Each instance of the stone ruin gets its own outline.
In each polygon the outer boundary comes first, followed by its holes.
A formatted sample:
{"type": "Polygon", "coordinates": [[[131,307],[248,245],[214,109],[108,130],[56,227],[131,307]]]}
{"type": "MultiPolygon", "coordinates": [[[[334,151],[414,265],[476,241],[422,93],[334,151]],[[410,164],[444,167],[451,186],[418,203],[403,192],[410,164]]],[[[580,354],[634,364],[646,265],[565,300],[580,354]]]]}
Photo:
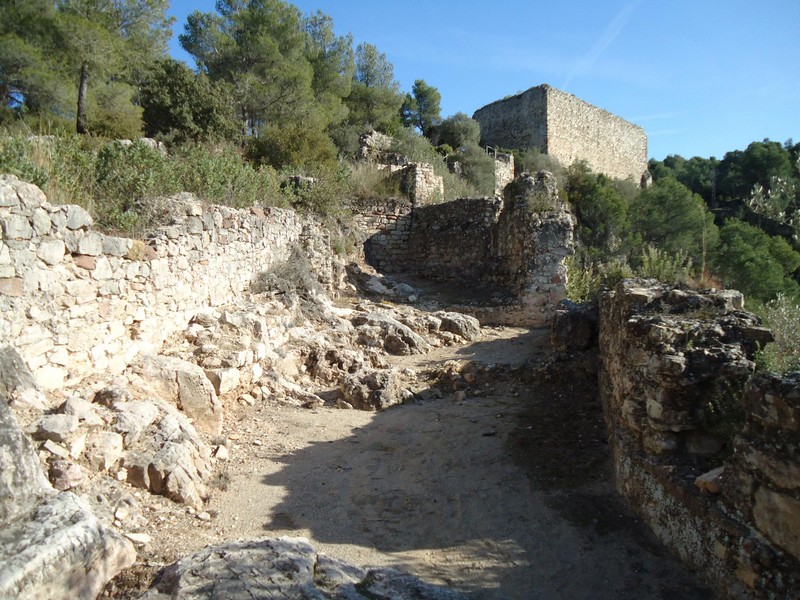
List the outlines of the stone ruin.
{"type": "MultiPolygon", "coordinates": [[[[207,494],[207,480],[226,448],[208,442],[221,430],[230,402],[251,403],[269,394],[309,407],[326,404],[313,390],[313,381],[338,389],[340,406],[377,410],[417,397],[413,380],[382,363],[380,352],[406,354],[479,338],[478,320],[456,312],[415,310],[410,290],[394,289],[401,302],[392,312],[366,301],[345,316],[324,299],[344,285],[344,269],[330,249],[330,237],[313,221],[286,210],[209,207],[186,195],[166,202],[167,223],[142,242],[94,232],[89,215],[78,206],[51,206],[36,187],[5,175],[0,180],[0,396],[0,454],[3,534],[0,597],[94,597],[109,578],[135,560],[135,546],[143,542],[135,500],[116,485],[121,481],[199,510],[207,494]],[[306,260],[317,284],[293,289],[270,286],[277,272],[306,260]],[[311,311],[331,328],[325,338],[306,325],[311,311]],[[78,494],[90,480],[95,494],[78,494]]],[[[538,173],[508,185],[504,198],[464,200],[430,207],[399,201],[364,205],[357,219],[366,237],[365,253],[378,268],[490,292],[483,302],[463,307],[484,322],[542,325],[554,320],[555,348],[565,354],[585,349],[597,335],[600,390],[620,492],[665,543],[723,595],[748,598],[795,597],[800,593],[800,460],[800,379],[754,372],[754,352],[771,338],[735,292],[698,293],[630,280],[600,297],[599,313],[559,310],[566,283],[563,260],[571,251],[573,223],[546,173],[538,173]]],[[[426,597],[458,597],[393,572],[370,572],[321,557],[302,540],[272,541],[210,549],[176,564],[170,576],[148,597],[159,598],[196,585],[200,568],[211,568],[222,582],[226,556],[290,556],[291,573],[307,573],[309,564],[330,564],[332,593],[384,582],[388,589],[425,589],[426,597]]],[[[310,594],[317,582],[299,577],[292,584],[310,594]]],[[[373,277],[368,283],[377,289],[390,281],[373,277]]],[[[259,571],[254,578],[283,576],[259,571]]]]}
{"type": "Polygon", "coordinates": [[[444,185],[442,177],[436,175],[431,164],[420,162],[409,162],[405,156],[390,152],[394,140],[390,137],[375,131],[361,135],[357,159],[374,164],[389,171],[393,176],[398,178],[402,190],[415,205],[424,205],[439,202],[444,199],[444,185]]]}
{"type": "Polygon", "coordinates": [[[627,280],[600,295],[599,315],[588,309],[561,311],[555,321],[556,349],[568,353],[588,348],[596,338],[599,367],[599,386],[619,492],[651,528],[658,538],[724,598],[787,598],[800,596],[800,377],[797,373],[784,376],[755,372],[754,354],[773,337],[755,316],[743,310],[743,297],[736,291],[698,292],[677,289],[649,280],[627,280]]]}
{"type": "Polygon", "coordinates": [[[459,310],[476,316],[485,324],[511,324],[538,326],[549,323],[559,302],[566,297],[566,269],[564,261],[573,251],[573,217],[559,199],[552,176],[544,171],[534,175],[524,175],[512,185],[506,186],[505,198],[466,199],[420,207],[402,201],[374,202],[358,207],[357,222],[363,230],[374,233],[368,237],[364,249],[367,261],[382,272],[408,274],[434,281],[468,286],[469,290],[454,304],[459,310]],[[475,303],[468,304],[471,295],[475,303]]]}

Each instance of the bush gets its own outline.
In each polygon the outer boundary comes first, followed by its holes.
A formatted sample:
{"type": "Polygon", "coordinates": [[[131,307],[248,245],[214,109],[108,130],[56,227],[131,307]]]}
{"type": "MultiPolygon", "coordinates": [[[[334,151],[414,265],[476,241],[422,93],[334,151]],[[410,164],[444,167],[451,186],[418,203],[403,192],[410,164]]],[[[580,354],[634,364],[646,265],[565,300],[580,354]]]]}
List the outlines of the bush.
{"type": "Polygon", "coordinates": [[[371,199],[385,199],[404,196],[401,190],[399,178],[392,176],[389,170],[369,163],[358,163],[351,168],[348,177],[355,197],[362,200],[371,199]]]}
{"type": "Polygon", "coordinates": [[[689,284],[691,279],[692,260],[685,251],[680,250],[673,255],[648,244],[643,250],[641,257],[641,263],[636,271],[637,276],[644,278],[653,278],[667,284],[689,284]]]}
{"type": "Polygon", "coordinates": [[[243,159],[238,149],[233,144],[209,145],[198,145],[190,144],[175,148],[172,161],[179,173],[181,187],[183,191],[190,192],[210,203],[231,206],[239,208],[256,205],[285,206],[287,202],[280,189],[278,173],[270,167],[262,167],[258,169],[243,159]]]}
{"type": "Polygon", "coordinates": [[[800,305],[797,300],[780,293],[776,298],[765,304],[759,312],[767,325],[772,331],[776,341],[769,344],[757,354],[757,361],[759,367],[769,371],[782,372],[800,370],[800,305]]]}

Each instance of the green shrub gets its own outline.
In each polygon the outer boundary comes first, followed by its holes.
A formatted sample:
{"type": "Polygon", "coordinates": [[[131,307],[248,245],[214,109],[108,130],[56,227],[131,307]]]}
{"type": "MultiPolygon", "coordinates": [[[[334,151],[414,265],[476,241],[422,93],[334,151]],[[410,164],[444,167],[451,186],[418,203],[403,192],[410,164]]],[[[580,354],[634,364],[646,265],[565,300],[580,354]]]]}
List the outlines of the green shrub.
{"type": "Polygon", "coordinates": [[[182,191],[190,192],[212,204],[218,204],[242,208],[255,205],[282,206],[288,204],[280,189],[278,173],[270,167],[257,168],[243,159],[238,149],[233,144],[209,145],[188,144],[174,149],[171,160],[179,174],[182,191]]]}
{"type": "Polygon", "coordinates": [[[769,371],[782,372],[800,370],[800,305],[796,299],[780,293],[776,298],[766,303],[759,311],[766,324],[772,331],[776,341],[769,344],[757,354],[757,361],[759,367],[769,371]]]}
{"type": "Polygon", "coordinates": [[[357,163],[350,170],[348,176],[355,197],[359,199],[385,199],[403,196],[399,178],[392,175],[389,169],[379,167],[370,163],[357,163]]]}
{"type": "Polygon", "coordinates": [[[637,276],[645,278],[653,278],[668,284],[688,284],[691,280],[692,260],[685,251],[680,250],[672,255],[651,245],[646,245],[642,252],[640,265],[636,270],[637,276]]]}

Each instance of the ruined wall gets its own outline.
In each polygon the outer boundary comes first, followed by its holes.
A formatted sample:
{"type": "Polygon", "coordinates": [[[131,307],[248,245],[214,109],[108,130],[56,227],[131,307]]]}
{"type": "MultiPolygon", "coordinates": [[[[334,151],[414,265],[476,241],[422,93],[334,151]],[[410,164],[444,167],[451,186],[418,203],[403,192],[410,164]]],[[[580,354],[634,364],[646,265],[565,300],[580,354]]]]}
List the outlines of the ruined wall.
{"type": "Polygon", "coordinates": [[[379,271],[394,272],[402,270],[408,261],[408,249],[411,226],[411,213],[414,205],[409,201],[399,199],[363,201],[353,207],[355,212],[354,219],[356,226],[368,236],[364,244],[364,259],[379,271]]]}
{"type": "Polygon", "coordinates": [[[505,187],[513,181],[515,177],[515,163],[513,154],[499,153],[494,154],[494,174],[495,182],[494,195],[502,198],[505,187]]]}
{"type": "Polygon", "coordinates": [[[565,167],[578,160],[585,160],[593,170],[620,179],[631,179],[639,185],[647,169],[647,139],[643,129],[608,112],[593,106],[572,95],[542,84],[517,95],[491,104],[476,111],[474,118],[481,124],[482,143],[509,148],[536,148],[558,159],[565,167]]]}
{"type": "Polygon", "coordinates": [[[753,375],[755,350],[771,338],[755,316],[742,311],[742,296],[736,292],[702,293],[677,290],[648,281],[627,281],[600,297],[600,389],[616,473],[617,487],[658,537],[724,597],[751,598],[798,597],[800,588],[800,376],[753,375]]]}
{"type": "Polygon", "coordinates": [[[16,347],[43,388],[55,389],[98,372],[120,374],[138,352],[156,353],[169,334],[183,329],[199,308],[237,301],[248,294],[254,278],[261,272],[288,259],[295,247],[304,246],[306,255],[315,256],[314,272],[323,277],[333,277],[331,257],[322,232],[311,222],[289,210],[275,208],[239,210],[216,206],[207,207],[195,200],[176,201],[170,206],[174,223],[155,232],[145,243],[94,232],[89,214],[78,206],[50,206],[39,189],[9,176],[1,176],[0,185],[0,337],[16,347]]]}
{"type": "Polygon", "coordinates": [[[462,299],[472,301],[470,305],[457,305],[458,309],[475,315],[485,323],[541,325],[552,318],[557,303],[565,297],[566,271],[564,259],[573,252],[573,219],[559,202],[555,188],[546,174],[541,173],[515,184],[505,200],[498,198],[464,199],[435,205],[410,207],[393,202],[359,209],[358,222],[373,233],[365,244],[365,253],[369,263],[386,272],[406,272],[429,280],[464,285],[462,299]]]}

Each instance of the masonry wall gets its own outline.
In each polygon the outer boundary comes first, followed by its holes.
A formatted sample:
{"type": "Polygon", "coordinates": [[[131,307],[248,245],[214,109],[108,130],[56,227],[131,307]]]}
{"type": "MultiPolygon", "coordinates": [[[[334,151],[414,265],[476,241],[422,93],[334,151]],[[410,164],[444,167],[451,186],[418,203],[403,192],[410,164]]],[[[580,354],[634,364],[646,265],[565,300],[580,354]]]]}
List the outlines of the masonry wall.
{"type": "Polygon", "coordinates": [[[547,91],[545,86],[537,86],[511,97],[490,104],[479,109],[474,113],[473,118],[480,123],[481,131],[481,142],[486,145],[510,149],[519,149],[538,148],[545,153],[547,146],[547,91]]]}
{"type": "Polygon", "coordinates": [[[657,536],[724,598],[800,598],[800,375],[753,374],[755,350],[771,338],[755,316],[742,311],[742,296],[736,292],[700,293],[674,289],[648,281],[627,281],[600,297],[600,390],[619,490],[657,536]]]}
{"type": "Polygon", "coordinates": [[[331,256],[322,231],[293,211],[276,208],[240,210],[204,205],[193,200],[172,203],[173,224],[157,231],[145,242],[104,235],[93,230],[90,215],[78,206],[50,206],[38,188],[8,176],[1,176],[0,185],[0,336],[17,348],[43,388],[55,389],[96,373],[120,373],[138,352],[156,353],[163,341],[176,331],[182,330],[200,308],[233,302],[248,295],[256,275],[288,259],[294,248],[303,247],[305,254],[313,257],[315,274],[330,280],[333,274],[331,256]]]}
{"type": "Polygon", "coordinates": [[[586,161],[593,170],[619,179],[631,179],[639,185],[647,169],[647,139],[643,129],[609,112],[591,105],[571,95],[546,85],[541,85],[514,96],[490,104],[476,111],[473,117],[480,123],[482,142],[488,145],[520,149],[536,148],[558,159],[565,167],[578,160],[586,161]]]}
{"type": "Polygon", "coordinates": [[[556,157],[564,165],[570,165],[578,160],[585,160],[593,170],[617,179],[631,179],[637,184],[641,184],[642,177],[648,169],[647,158],[647,138],[642,128],[599,108],[593,106],[569,94],[547,87],[547,154],[556,157]]]}
{"type": "Polygon", "coordinates": [[[485,324],[516,324],[536,326],[549,322],[555,313],[557,303],[566,296],[566,270],[564,259],[573,252],[573,221],[571,215],[559,204],[555,188],[546,174],[541,173],[523,179],[505,200],[498,198],[463,199],[429,206],[412,206],[394,201],[361,206],[357,221],[368,233],[364,254],[370,264],[387,273],[409,273],[425,279],[462,286],[461,303],[451,307],[475,315],[485,324]]]}

